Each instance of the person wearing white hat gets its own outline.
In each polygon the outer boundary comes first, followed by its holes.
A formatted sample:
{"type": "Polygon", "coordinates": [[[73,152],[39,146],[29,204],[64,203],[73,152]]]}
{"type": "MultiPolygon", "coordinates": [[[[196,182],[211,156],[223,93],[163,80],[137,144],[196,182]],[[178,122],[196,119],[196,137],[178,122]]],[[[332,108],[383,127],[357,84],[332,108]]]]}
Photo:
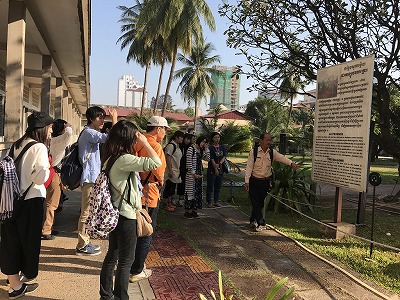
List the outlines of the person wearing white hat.
{"type": "MultiPolygon", "coordinates": [[[[166,161],[164,152],[162,147],[160,144],[166,135],[166,131],[170,128],[166,119],[160,116],[153,116],[147,121],[146,137],[150,145],[155,151],[161,160],[162,165],[158,168],[149,172],[140,172],[140,175],[143,186],[143,192],[142,203],[143,207],[148,207],[148,212],[152,220],[153,229],[155,229],[157,216],[159,207],[160,193],[159,189],[164,185],[164,175],[166,167],[166,161]]],[[[135,253],[135,260],[132,265],[130,272],[130,282],[134,282],[151,276],[152,272],[151,270],[145,268],[144,264],[152,242],[152,234],[151,236],[138,238],[135,253]]],[[[144,147],[137,146],[137,156],[144,157],[149,157],[148,153],[144,147]]]]}

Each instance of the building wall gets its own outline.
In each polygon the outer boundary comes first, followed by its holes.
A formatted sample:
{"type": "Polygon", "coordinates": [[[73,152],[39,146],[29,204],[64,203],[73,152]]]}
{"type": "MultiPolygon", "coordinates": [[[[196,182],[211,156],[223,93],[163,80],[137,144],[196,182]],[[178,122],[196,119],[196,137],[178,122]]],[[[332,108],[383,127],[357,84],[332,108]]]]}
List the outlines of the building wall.
{"type": "MultiPolygon", "coordinates": [[[[141,102],[143,91],[142,93],[143,86],[131,75],[124,75],[118,79],[118,92],[117,105],[124,107],[141,108],[141,102]]],[[[146,102],[144,107],[147,107],[146,102]]]]}
{"type": "Polygon", "coordinates": [[[231,67],[219,66],[215,66],[213,67],[223,73],[219,75],[212,75],[211,77],[217,88],[216,95],[210,98],[210,107],[211,109],[221,104],[225,106],[230,110],[234,110],[238,108],[239,104],[240,94],[240,79],[239,75],[233,76],[235,68],[231,67]]]}

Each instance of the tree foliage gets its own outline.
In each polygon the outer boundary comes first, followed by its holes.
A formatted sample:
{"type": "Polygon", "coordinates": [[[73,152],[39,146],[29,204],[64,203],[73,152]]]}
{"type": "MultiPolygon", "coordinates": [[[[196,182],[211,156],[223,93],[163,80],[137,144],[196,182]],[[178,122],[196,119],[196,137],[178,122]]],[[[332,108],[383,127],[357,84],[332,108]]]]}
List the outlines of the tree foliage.
{"type": "Polygon", "coordinates": [[[263,132],[267,132],[274,136],[279,136],[279,134],[285,132],[285,127],[287,118],[285,109],[280,103],[268,98],[258,97],[254,100],[249,102],[246,109],[245,114],[253,118],[254,118],[254,122],[255,130],[253,130],[253,135],[257,137],[263,132]]]}
{"type": "MultiPolygon", "coordinates": [[[[383,149],[400,160],[400,145],[399,140],[400,132],[392,129],[400,127],[400,120],[397,110],[391,106],[391,92],[400,90],[399,72],[400,68],[400,9],[399,0],[313,0],[281,0],[259,1],[239,0],[236,5],[225,3],[220,6],[219,13],[232,23],[226,31],[228,45],[239,50],[247,58],[249,71],[240,70],[256,81],[251,89],[263,90],[267,87],[274,86],[278,88],[273,70],[295,69],[299,73],[301,85],[305,86],[316,80],[317,70],[322,68],[373,54],[375,54],[373,100],[379,133],[373,136],[383,149]]],[[[303,89],[299,94],[307,94],[303,89]]]]}

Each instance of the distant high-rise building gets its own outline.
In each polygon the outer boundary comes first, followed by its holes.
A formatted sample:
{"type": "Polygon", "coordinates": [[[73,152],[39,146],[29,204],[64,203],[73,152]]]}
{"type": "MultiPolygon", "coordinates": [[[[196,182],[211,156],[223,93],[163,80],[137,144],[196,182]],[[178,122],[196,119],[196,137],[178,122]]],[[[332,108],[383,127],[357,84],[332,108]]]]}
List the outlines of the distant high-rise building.
{"type": "MultiPolygon", "coordinates": [[[[143,86],[139,82],[135,80],[134,76],[130,75],[124,75],[118,79],[118,94],[117,105],[119,106],[136,108],[140,108],[142,99],[143,91],[143,86]]],[[[144,107],[147,107],[147,93],[146,91],[145,99],[145,103],[144,107]]]]}
{"type": "Polygon", "coordinates": [[[235,74],[236,69],[235,67],[217,66],[212,67],[222,73],[218,75],[212,75],[212,79],[215,84],[217,88],[216,95],[210,98],[210,109],[222,104],[231,110],[235,110],[239,107],[240,85],[240,79],[239,75],[235,74]]]}

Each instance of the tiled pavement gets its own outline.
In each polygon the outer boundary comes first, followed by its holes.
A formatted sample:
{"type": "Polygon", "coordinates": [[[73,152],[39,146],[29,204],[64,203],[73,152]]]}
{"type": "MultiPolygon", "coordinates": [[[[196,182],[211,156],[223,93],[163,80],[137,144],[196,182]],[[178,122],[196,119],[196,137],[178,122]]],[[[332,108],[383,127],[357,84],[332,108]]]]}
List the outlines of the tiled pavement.
{"type": "Polygon", "coordinates": [[[199,299],[200,292],[211,300],[210,289],[218,294],[218,276],[214,270],[202,259],[183,237],[172,231],[155,232],[154,242],[150,253],[146,261],[147,267],[151,269],[153,273],[149,280],[152,288],[157,299],[172,299],[176,300],[183,299],[199,299]]]}

